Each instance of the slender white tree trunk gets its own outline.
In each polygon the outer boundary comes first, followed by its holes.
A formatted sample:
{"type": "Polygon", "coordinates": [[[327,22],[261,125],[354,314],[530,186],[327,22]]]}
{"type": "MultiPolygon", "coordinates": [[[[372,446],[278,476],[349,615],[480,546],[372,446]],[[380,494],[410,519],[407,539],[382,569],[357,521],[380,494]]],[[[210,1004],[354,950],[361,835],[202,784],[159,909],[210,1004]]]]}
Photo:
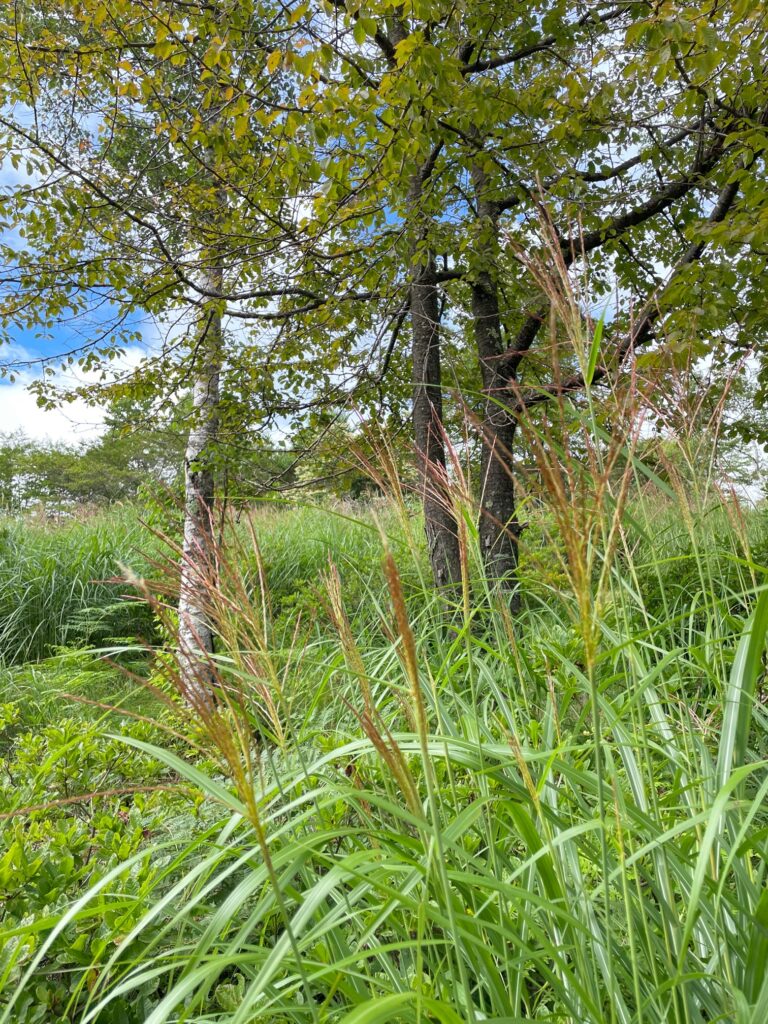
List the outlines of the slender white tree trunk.
{"type": "MultiPolygon", "coordinates": [[[[208,697],[210,688],[210,670],[208,657],[213,651],[215,641],[208,610],[208,592],[216,577],[216,559],[213,525],[216,462],[219,421],[220,379],[222,364],[222,320],[219,306],[214,300],[207,309],[196,346],[193,367],[193,404],[192,419],[185,455],[185,479],[184,532],[179,599],[178,657],[183,691],[191,702],[208,697]]],[[[222,287],[222,270],[219,264],[204,271],[205,290],[220,292],[222,287]]]]}

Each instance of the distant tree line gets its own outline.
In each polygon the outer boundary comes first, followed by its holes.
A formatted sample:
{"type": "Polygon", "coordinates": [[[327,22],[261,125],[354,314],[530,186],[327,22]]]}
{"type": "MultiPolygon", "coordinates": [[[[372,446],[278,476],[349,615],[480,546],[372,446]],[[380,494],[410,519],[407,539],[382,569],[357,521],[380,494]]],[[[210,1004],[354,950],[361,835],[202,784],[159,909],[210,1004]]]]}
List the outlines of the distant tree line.
{"type": "MultiPolygon", "coordinates": [[[[162,415],[148,404],[125,399],[109,403],[102,432],[77,443],[29,437],[23,430],[0,434],[0,514],[15,514],[38,509],[47,514],[66,514],[117,503],[182,503],[184,480],[183,466],[186,426],[191,414],[190,401],[186,398],[162,415]]],[[[269,495],[323,492],[324,496],[351,499],[369,496],[378,490],[366,474],[364,462],[372,456],[363,431],[349,422],[332,420],[319,430],[302,429],[270,447],[262,436],[220,436],[216,469],[229,503],[238,507],[269,495]]]]}
{"type": "Polygon", "coordinates": [[[169,424],[142,422],[133,403],[129,405],[112,405],[107,413],[104,432],[96,438],[74,443],[29,438],[22,430],[0,435],[0,510],[6,513],[28,510],[37,506],[47,511],[64,511],[74,506],[103,505],[136,499],[142,487],[173,486],[178,476],[183,443],[177,430],[169,424]]]}

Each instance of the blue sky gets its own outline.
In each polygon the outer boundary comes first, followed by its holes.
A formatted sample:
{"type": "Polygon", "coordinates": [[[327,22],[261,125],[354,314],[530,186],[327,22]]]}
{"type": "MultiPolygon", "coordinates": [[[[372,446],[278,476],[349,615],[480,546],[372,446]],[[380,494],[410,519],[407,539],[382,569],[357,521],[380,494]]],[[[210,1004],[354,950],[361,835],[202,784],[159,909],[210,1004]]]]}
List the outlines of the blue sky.
{"type": "MultiPolygon", "coordinates": [[[[79,400],[55,410],[43,410],[38,407],[35,395],[28,388],[42,373],[41,359],[50,358],[73,349],[98,335],[108,322],[111,310],[104,308],[60,324],[48,331],[19,327],[8,330],[10,343],[0,345],[0,366],[10,366],[15,377],[13,382],[0,377],[0,434],[22,430],[30,437],[73,443],[99,435],[104,410],[89,407],[79,400]]],[[[23,163],[15,170],[9,161],[0,161],[0,191],[7,192],[34,181],[26,172],[23,163]]],[[[87,379],[73,368],[66,374],[57,373],[55,381],[65,387],[72,387],[87,379]]],[[[6,231],[2,241],[12,246],[24,244],[15,233],[6,231]]],[[[142,353],[138,350],[127,354],[126,365],[135,365],[142,353]]],[[[148,341],[157,335],[150,325],[144,333],[148,341]]],[[[24,113],[16,109],[16,115],[24,113]]]]}
{"type": "MultiPolygon", "coordinates": [[[[90,407],[80,399],[53,410],[40,409],[29,386],[41,377],[43,366],[41,360],[50,359],[77,348],[99,336],[108,327],[114,309],[97,297],[93,309],[82,316],[66,320],[50,329],[31,329],[19,326],[8,331],[10,343],[0,345],[0,366],[8,366],[16,379],[0,378],[0,434],[22,430],[30,437],[68,443],[76,443],[99,435],[104,416],[103,409],[90,407]]],[[[137,316],[135,323],[144,336],[145,344],[131,349],[115,368],[122,369],[134,366],[159,334],[155,325],[149,321],[145,323],[137,316]]],[[[31,181],[21,166],[15,171],[8,161],[0,163],[0,191],[9,191],[31,181]]],[[[56,371],[53,381],[65,388],[76,386],[90,379],[74,366],[62,374],[57,363],[53,364],[56,371]]],[[[13,232],[4,232],[3,241],[12,246],[24,244],[13,232]]]]}
{"type": "MultiPolygon", "coordinates": [[[[30,385],[42,375],[43,360],[54,358],[78,346],[107,326],[109,318],[107,309],[100,321],[92,315],[57,326],[46,332],[19,328],[9,332],[12,340],[9,345],[0,346],[0,365],[9,366],[15,380],[0,379],[0,434],[21,430],[30,437],[68,443],[75,443],[97,437],[103,424],[104,410],[87,404],[79,399],[53,410],[39,409],[36,397],[29,389],[30,385]]],[[[158,334],[152,322],[143,323],[137,319],[145,339],[145,343],[127,348],[125,358],[116,361],[116,370],[124,370],[137,364],[158,334]]],[[[67,389],[94,379],[94,374],[84,374],[75,364],[63,373],[56,362],[54,382],[67,389]]]]}

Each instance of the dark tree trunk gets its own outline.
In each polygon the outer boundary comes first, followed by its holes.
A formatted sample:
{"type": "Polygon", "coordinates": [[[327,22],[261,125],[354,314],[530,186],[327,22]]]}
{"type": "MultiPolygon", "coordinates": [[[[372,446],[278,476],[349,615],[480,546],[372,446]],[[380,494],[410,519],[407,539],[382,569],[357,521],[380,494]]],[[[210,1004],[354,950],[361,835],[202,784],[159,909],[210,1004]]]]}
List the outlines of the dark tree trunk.
{"type": "Polygon", "coordinates": [[[498,212],[494,203],[485,196],[485,175],[476,167],[473,176],[476,190],[479,227],[478,236],[477,267],[472,284],[472,310],[475,340],[481,371],[484,402],[481,427],[482,445],[479,539],[487,577],[493,584],[508,592],[513,613],[518,610],[517,573],[520,526],[517,518],[512,456],[517,423],[509,403],[509,374],[504,371],[501,358],[504,351],[496,270],[498,241],[497,236],[498,212]]]}
{"type": "Polygon", "coordinates": [[[412,335],[413,389],[413,429],[430,562],[437,587],[450,592],[460,585],[462,576],[457,524],[450,498],[447,478],[445,445],[443,433],[443,400],[441,382],[441,364],[438,290],[435,275],[434,259],[430,257],[427,266],[420,268],[415,272],[410,291],[412,335]]]}
{"type": "MultiPolygon", "coordinates": [[[[441,375],[440,313],[434,254],[430,252],[425,265],[415,258],[418,241],[423,239],[425,217],[422,205],[425,185],[430,179],[442,147],[439,143],[409,184],[409,203],[413,235],[412,264],[410,270],[410,308],[412,332],[413,396],[412,420],[419,481],[430,562],[435,582],[439,589],[449,594],[458,592],[462,578],[462,566],[457,524],[449,494],[445,443],[443,431],[443,399],[441,375]]],[[[409,35],[403,16],[403,7],[397,7],[387,19],[388,36],[394,48],[409,35]]]]}

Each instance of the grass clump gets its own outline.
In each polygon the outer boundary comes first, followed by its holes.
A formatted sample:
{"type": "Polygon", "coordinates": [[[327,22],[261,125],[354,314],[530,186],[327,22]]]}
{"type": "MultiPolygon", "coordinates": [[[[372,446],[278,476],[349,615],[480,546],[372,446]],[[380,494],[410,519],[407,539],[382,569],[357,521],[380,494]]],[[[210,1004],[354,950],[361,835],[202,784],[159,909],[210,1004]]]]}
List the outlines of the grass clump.
{"type": "Polygon", "coordinates": [[[142,567],[144,560],[137,552],[138,542],[146,548],[147,540],[131,510],[117,510],[85,521],[68,521],[61,524],[38,524],[24,519],[0,521],[0,664],[12,665],[45,659],[58,647],[101,643],[111,637],[142,636],[149,640],[153,635],[151,619],[145,605],[124,598],[129,589],[121,580],[122,566],[142,567]]]}

